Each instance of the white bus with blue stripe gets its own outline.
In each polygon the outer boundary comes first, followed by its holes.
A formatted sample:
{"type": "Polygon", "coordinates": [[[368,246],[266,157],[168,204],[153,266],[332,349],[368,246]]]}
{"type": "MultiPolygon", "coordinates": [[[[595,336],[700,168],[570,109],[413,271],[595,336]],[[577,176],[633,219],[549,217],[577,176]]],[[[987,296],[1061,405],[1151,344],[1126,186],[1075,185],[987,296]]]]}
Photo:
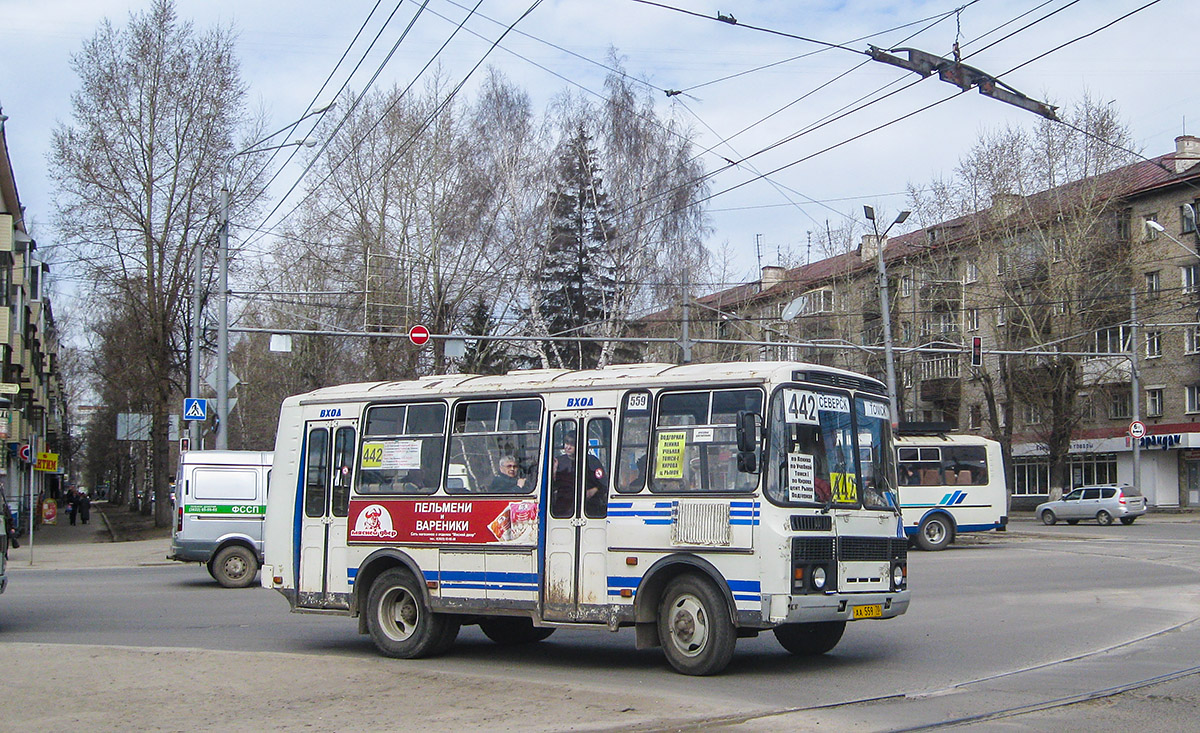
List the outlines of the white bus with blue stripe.
{"type": "Polygon", "coordinates": [[[263,584],[286,595],[294,611],[351,614],[384,654],[409,659],[449,650],[461,626],[475,624],[499,644],[531,643],[547,638],[557,627],[634,628],[638,647],[662,646],[672,667],[686,674],[714,674],[728,665],[738,639],[771,630],[786,650],[806,656],[833,650],[849,621],[892,618],[908,608],[907,543],[900,520],[892,439],[884,388],[877,380],[837,369],[792,362],[683,365],[638,364],[592,371],[532,370],[500,376],[444,375],[411,381],[344,385],[290,397],[281,408],[266,521],[263,584]]]}
{"type": "Polygon", "coordinates": [[[1008,522],[1006,476],[999,442],[975,435],[953,434],[941,423],[901,423],[896,439],[900,500],[906,533],[919,548],[930,551],[945,549],[961,533],[1004,531],[1008,522]]]}

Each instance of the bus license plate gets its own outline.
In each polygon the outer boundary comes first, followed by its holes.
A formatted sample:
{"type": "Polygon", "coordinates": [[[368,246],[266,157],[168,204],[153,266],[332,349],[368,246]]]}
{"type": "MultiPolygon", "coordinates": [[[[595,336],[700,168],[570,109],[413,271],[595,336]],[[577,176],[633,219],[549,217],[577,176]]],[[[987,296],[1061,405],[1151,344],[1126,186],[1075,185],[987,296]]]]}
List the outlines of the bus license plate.
{"type": "Polygon", "coordinates": [[[852,617],[854,620],[871,618],[882,618],[882,604],[870,604],[866,605],[854,606],[852,610],[852,617]]]}

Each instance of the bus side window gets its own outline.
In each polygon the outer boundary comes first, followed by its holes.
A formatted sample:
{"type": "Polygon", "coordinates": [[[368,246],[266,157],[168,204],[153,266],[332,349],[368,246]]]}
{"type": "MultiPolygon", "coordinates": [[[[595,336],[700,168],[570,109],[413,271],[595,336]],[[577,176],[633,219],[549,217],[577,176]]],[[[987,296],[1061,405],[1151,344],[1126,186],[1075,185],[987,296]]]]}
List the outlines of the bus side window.
{"type": "Polygon", "coordinates": [[[307,517],[321,517],[325,515],[326,508],[329,455],[329,431],[325,428],[320,428],[311,431],[308,438],[306,468],[304,508],[307,517]]]}
{"type": "Polygon", "coordinates": [[[334,438],[332,509],[333,516],[343,517],[347,516],[351,479],[351,467],[354,461],[355,431],[353,427],[345,426],[337,429],[334,438]]]}
{"type": "Polygon", "coordinates": [[[650,394],[646,392],[630,392],[625,398],[620,427],[620,439],[615,481],[617,491],[623,493],[637,493],[643,490],[646,484],[651,410],[650,394]]]}

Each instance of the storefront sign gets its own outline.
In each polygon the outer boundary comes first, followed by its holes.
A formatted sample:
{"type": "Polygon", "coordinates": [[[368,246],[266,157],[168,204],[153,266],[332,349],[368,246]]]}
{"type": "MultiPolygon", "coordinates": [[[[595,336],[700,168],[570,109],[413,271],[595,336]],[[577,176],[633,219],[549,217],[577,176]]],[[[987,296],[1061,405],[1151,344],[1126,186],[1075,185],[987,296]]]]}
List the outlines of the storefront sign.
{"type": "Polygon", "coordinates": [[[1160,447],[1165,451],[1180,445],[1182,438],[1182,434],[1167,434],[1165,435],[1146,435],[1140,439],[1140,448],[1160,447]]]}
{"type": "Polygon", "coordinates": [[[35,471],[55,473],[58,471],[58,467],[59,455],[55,453],[38,452],[37,457],[37,461],[34,467],[35,471]]]}
{"type": "Polygon", "coordinates": [[[390,499],[355,499],[350,502],[348,521],[348,543],[404,543],[415,542],[469,544],[496,543],[532,544],[536,541],[538,509],[538,503],[531,500],[457,498],[408,500],[390,499]]]}

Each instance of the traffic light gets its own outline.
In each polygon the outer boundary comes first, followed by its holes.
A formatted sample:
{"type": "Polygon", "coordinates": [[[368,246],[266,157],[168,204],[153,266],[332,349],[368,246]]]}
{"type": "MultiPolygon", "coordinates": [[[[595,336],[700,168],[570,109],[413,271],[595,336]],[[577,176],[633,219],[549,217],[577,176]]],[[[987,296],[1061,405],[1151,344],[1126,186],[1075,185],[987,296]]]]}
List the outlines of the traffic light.
{"type": "Polygon", "coordinates": [[[978,367],[982,366],[982,356],[983,352],[982,347],[982,337],[976,336],[972,338],[971,363],[971,367],[978,367]]]}

